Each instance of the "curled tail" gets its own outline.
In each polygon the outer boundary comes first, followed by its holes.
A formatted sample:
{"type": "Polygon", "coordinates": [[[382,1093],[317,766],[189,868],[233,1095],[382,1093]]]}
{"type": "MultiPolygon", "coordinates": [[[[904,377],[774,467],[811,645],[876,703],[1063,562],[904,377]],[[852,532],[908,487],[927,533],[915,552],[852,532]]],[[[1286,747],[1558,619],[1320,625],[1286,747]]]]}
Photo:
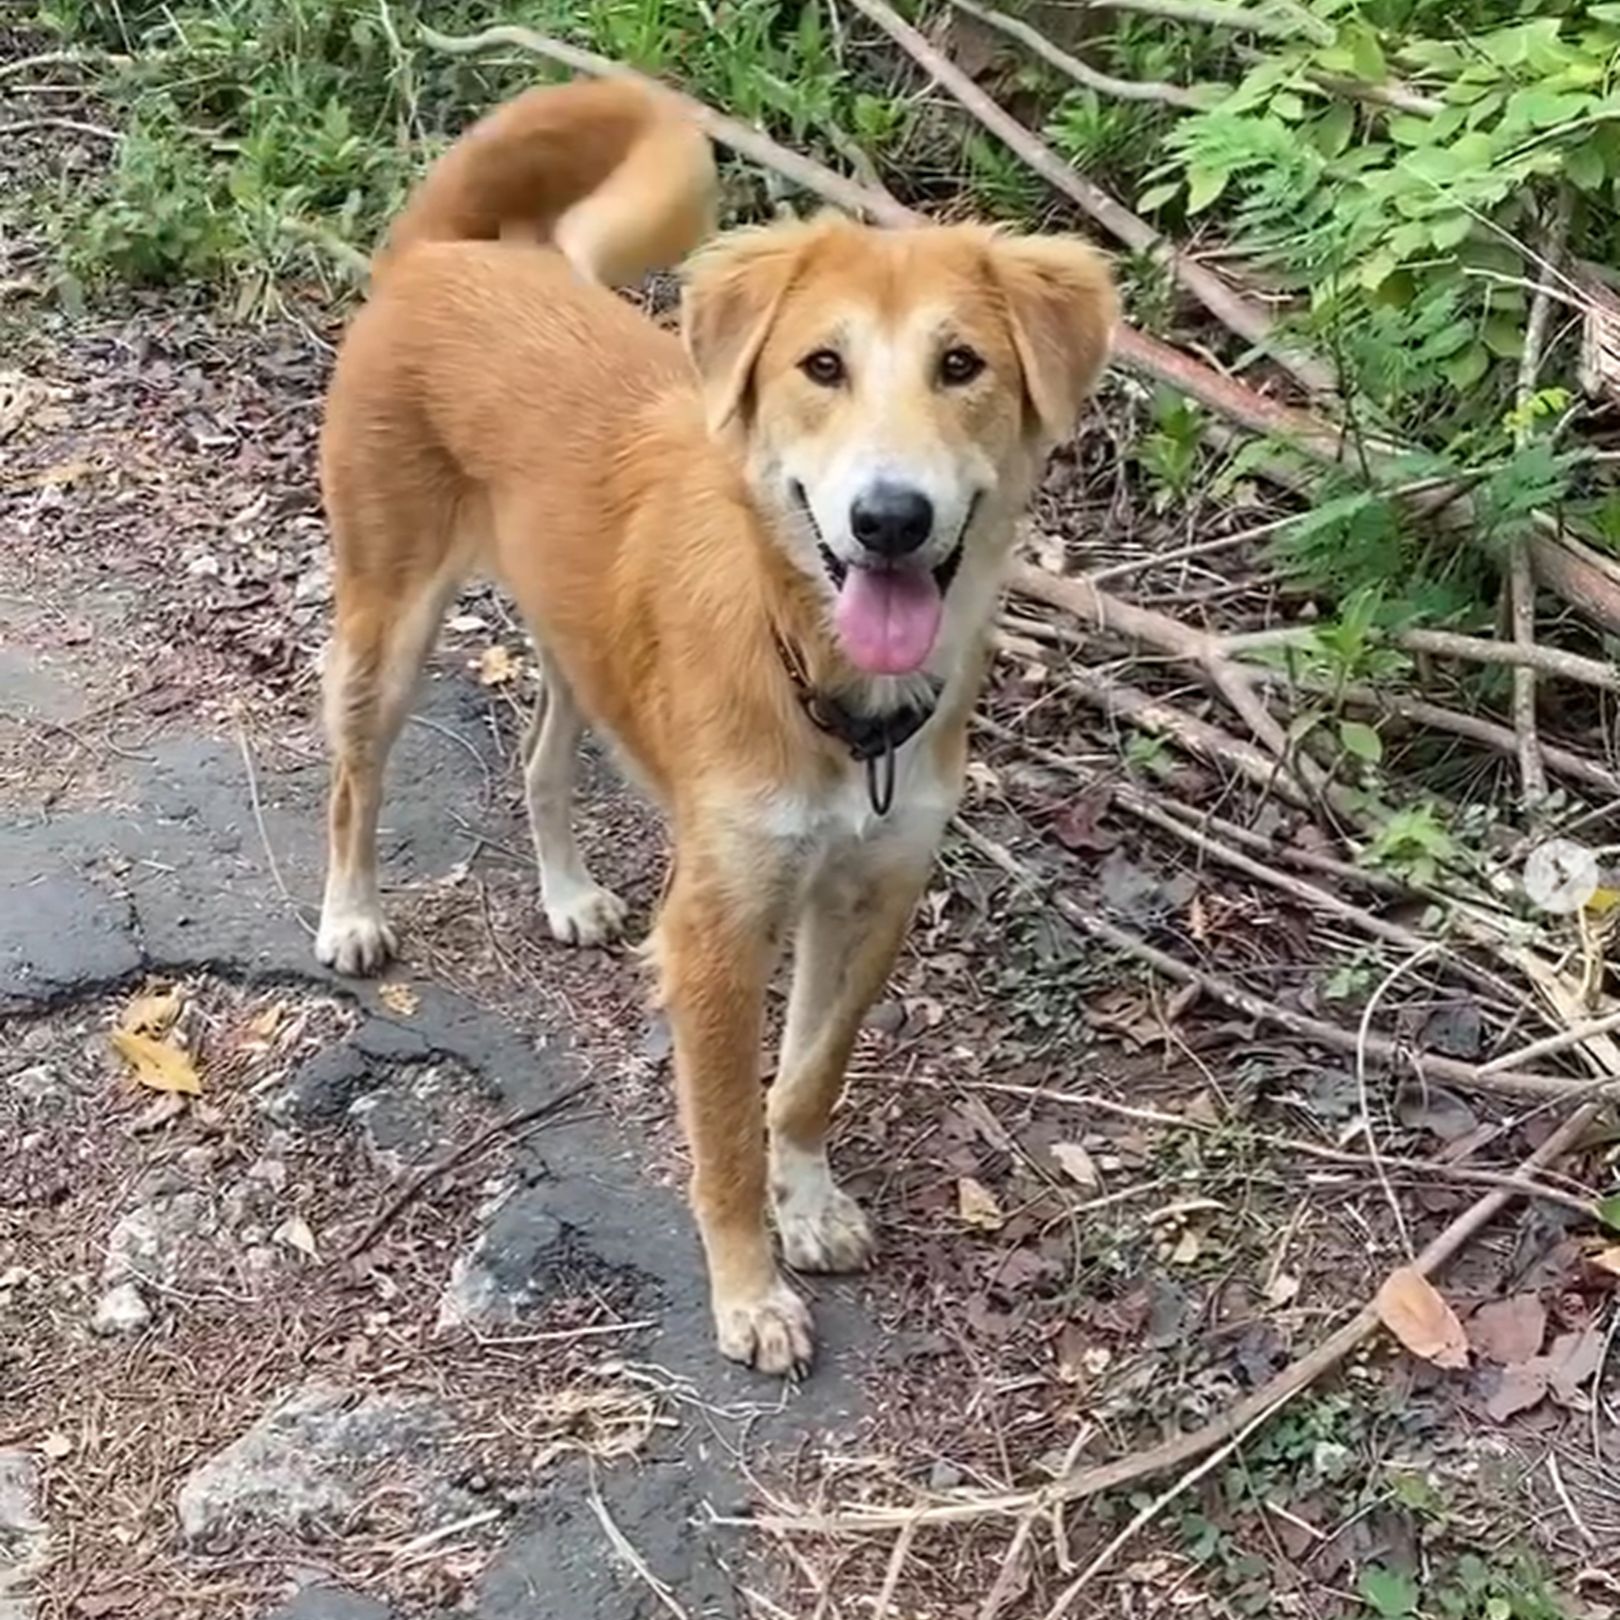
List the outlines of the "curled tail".
{"type": "Polygon", "coordinates": [[[375,280],[416,243],[522,238],[557,247],[586,277],[609,286],[630,285],[652,270],[676,264],[714,229],[717,182],[710,143],[675,97],[647,86],[615,78],[533,89],[493,110],[470,129],[429,169],[372,260],[375,280]]]}

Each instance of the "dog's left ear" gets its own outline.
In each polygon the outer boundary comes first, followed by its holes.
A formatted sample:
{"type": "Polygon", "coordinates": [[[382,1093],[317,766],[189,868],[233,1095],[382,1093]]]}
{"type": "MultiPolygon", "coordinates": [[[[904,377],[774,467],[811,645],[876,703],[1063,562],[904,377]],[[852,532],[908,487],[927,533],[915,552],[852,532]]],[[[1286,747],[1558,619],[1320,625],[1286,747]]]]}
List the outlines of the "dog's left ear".
{"type": "Polygon", "coordinates": [[[1097,252],[1074,237],[1000,237],[990,248],[991,261],[1007,304],[1013,341],[1024,378],[1025,390],[1043,439],[1053,444],[1068,436],[1104,365],[1119,314],[1119,301],[1110,272],[1097,252]]]}
{"type": "Polygon", "coordinates": [[[779,225],[740,230],[722,237],[693,257],[686,267],[681,322],[683,340],[700,375],[710,430],[718,433],[744,409],[758,358],[810,238],[812,226],[779,225]]]}

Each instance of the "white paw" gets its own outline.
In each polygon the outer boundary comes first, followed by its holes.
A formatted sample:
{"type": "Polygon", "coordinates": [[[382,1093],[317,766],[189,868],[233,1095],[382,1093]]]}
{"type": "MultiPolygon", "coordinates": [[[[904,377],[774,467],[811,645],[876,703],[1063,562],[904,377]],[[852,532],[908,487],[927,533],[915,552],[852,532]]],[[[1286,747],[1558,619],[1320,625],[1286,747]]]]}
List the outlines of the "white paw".
{"type": "Polygon", "coordinates": [[[561,942],[587,947],[601,945],[617,938],[623,933],[628,914],[626,903],[610,890],[593,883],[571,891],[565,891],[554,900],[548,898],[543,905],[551,934],[561,942]]]}
{"type": "Polygon", "coordinates": [[[870,1222],[855,1199],[830,1182],[814,1190],[804,1189],[776,1200],[775,1215],[784,1258],[793,1269],[810,1273],[843,1273],[864,1270],[870,1263],[876,1246],[870,1222]]]}
{"type": "Polygon", "coordinates": [[[397,951],[396,936],[379,911],[340,911],[326,907],[323,911],[315,946],[315,955],[322,964],[345,976],[362,976],[376,973],[397,951]]]}
{"type": "Polygon", "coordinates": [[[723,1355],[768,1374],[784,1375],[806,1369],[813,1356],[812,1316],[805,1302],[778,1278],[762,1296],[748,1301],[715,1301],[715,1314],[719,1347],[723,1355]]]}

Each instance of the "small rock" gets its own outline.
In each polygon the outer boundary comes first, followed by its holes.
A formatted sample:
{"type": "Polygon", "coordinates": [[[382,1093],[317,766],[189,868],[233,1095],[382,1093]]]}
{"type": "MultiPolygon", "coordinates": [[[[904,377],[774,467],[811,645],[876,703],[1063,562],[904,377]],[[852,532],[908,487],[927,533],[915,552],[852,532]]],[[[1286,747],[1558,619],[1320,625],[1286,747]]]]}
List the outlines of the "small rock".
{"type": "Polygon", "coordinates": [[[69,1090],[51,1065],[42,1063],[22,1070],[6,1078],[5,1086],[23,1102],[36,1105],[58,1104],[67,1098],[69,1090]]]}
{"type": "Polygon", "coordinates": [[[551,1294],[550,1280],[566,1236],[560,1223],[539,1204],[545,1193],[529,1188],[515,1194],[500,1193],[479,1211],[481,1234],[469,1250],[457,1258],[441,1299],[437,1326],[442,1331],[467,1324],[488,1327],[513,1325],[551,1294]]]}
{"type": "Polygon", "coordinates": [[[277,1530],[298,1534],[316,1524],[344,1523],[386,1479],[422,1509],[418,1531],[472,1512],[476,1500],[434,1475],[441,1447],[452,1431],[448,1416],[429,1397],[367,1394],[315,1380],[261,1418],[247,1433],[190,1474],[180,1489],[177,1505],[182,1531],[189,1542],[220,1550],[258,1531],[277,1530]]]}
{"type": "Polygon", "coordinates": [[[92,1330],[100,1335],[111,1336],[130,1335],[141,1331],[151,1323],[151,1311],[135,1282],[125,1282],[114,1286],[104,1294],[98,1304],[92,1320],[92,1330]]]}
{"type": "Polygon", "coordinates": [[[38,1468],[35,1458],[20,1449],[0,1449],[0,1620],[31,1620],[35,1610],[30,1594],[48,1559],[48,1529],[41,1516],[38,1468]]]}

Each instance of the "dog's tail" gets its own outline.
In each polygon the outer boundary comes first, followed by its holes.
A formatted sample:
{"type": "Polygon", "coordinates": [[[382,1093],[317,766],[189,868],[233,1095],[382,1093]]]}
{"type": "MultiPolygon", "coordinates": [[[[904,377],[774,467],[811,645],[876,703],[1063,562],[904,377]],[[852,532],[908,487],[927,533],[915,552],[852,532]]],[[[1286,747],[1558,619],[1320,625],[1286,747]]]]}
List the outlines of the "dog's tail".
{"type": "Polygon", "coordinates": [[[373,259],[374,282],[412,246],[424,242],[517,238],[547,243],[559,249],[582,274],[606,286],[625,286],[683,259],[714,228],[717,184],[711,144],[679,101],[655,88],[616,78],[533,89],[489,113],[461,137],[429,170],[373,259]]]}

